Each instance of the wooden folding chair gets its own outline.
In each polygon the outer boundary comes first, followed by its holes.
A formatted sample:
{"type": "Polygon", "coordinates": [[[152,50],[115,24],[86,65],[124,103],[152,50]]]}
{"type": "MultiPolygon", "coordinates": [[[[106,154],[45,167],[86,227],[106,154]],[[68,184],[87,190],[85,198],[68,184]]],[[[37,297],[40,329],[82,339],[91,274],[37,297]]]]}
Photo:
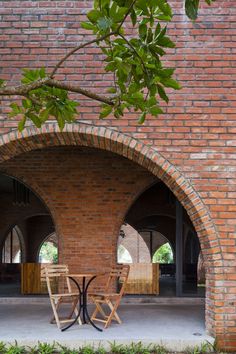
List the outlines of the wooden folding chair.
{"type": "Polygon", "coordinates": [[[127,265],[118,265],[117,267],[113,268],[109,275],[107,283],[104,292],[90,294],[91,297],[96,307],[91,317],[92,321],[98,321],[104,323],[104,328],[106,328],[110,325],[112,320],[116,320],[119,324],[123,323],[117,313],[117,309],[119,305],[125,290],[125,286],[127,282],[130,267],[127,265]],[[120,288],[118,292],[111,292],[111,287],[114,286],[114,281],[118,282],[120,288]],[[107,307],[106,311],[104,307],[107,307]],[[107,314],[107,308],[109,312],[107,314]]]}
{"type": "MultiPolygon", "coordinates": [[[[71,284],[70,283],[70,279],[65,275],[69,273],[68,265],[59,265],[52,264],[48,265],[45,265],[42,269],[41,273],[41,277],[46,279],[46,282],[51,304],[53,312],[53,319],[49,322],[53,323],[56,322],[58,328],[61,329],[64,324],[74,321],[72,318],[73,314],[77,317],[78,313],[77,305],[80,299],[80,295],[79,292],[72,292],[71,284]],[[70,303],[72,306],[69,316],[61,318],[59,316],[59,308],[62,303],[70,303]],[[63,288],[63,293],[54,293],[53,288],[55,284],[55,281],[59,281],[58,282],[59,287],[63,288]]],[[[79,325],[81,323],[80,317],[78,318],[79,325]]]]}

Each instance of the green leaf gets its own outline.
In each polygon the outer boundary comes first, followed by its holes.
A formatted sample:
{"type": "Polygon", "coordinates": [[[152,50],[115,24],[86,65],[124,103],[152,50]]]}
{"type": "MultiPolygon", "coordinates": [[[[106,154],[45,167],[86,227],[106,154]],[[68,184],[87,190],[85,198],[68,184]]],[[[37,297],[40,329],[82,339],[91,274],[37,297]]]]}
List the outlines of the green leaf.
{"type": "Polygon", "coordinates": [[[144,11],[142,12],[146,15],[150,14],[149,13],[147,5],[147,1],[145,0],[137,0],[135,4],[136,7],[144,11]]]}
{"type": "Polygon", "coordinates": [[[159,37],[156,42],[159,46],[171,48],[175,48],[175,43],[172,41],[171,41],[169,37],[165,36],[163,37],[159,38],[161,37],[159,37]]]}
{"type": "Polygon", "coordinates": [[[12,117],[17,116],[17,115],[22,113],[22,110],[18,104],[13,102],[13,103],[10,104],[10,106],[12,110],[13,111],[9,112],[9,116],[12,117]]]}
{"type": "Polygon", "coordinates": [[[162,86],[158,85],[157,84],[158,93],[161,98],[167,103],[169,102],[169,99],[165,92],[164,88],[162,86]]]}
{"type": "Polygon", "coordinates": [[[154,34],[155,40],[157,38],[161,31],[161,27],[160,23],[158,23],[155,30],[155,36],[154,34]]]}
{"type": "Polygon", "coordinates": [[[26,115],[26,117],[30,118],[30,120],[34,123],[36,127],[40,128],[42,124],[42,123],[39,118],[39,117],[34,114],[35,113],[27,112],[26,115]]]}
{"type": "Polygon", "coordinates": [[[5,82],[5,80],[1,79],[0,80],[0,87],[4,87],[3,86],[5,82]]]}
{"type": "Polygon", "coordinates": [[[147,26],[146,24],[143,24],[139,25],[139,34],[142,39],[145,39],[147,34],[147,26]]]}
{"type": "Polygon", "coordinates": [[[172,11],[171,7],[167,2],[166,0],[155,0],[160,10],[162,11],[163,15],[170,17],[171,20],[172,17],[172,11]]]}
{"type": "Polygon", "coordinates": [[[113,19],[115,23],[118,23],[122,21],[124,17],[127,12],[127,8],[123,7],[122,7],[120,8],[119,8],[116,14],[113,19]]]}
{"type": "Polygon", "coordinates": [[[32,106],[32,102],[28,99],[23,99],[22,102],[23,107],[26,109],[30,108],[32,106]]]}
{"type": "Polygon", "coordinates": [[[110,93],[116,93],[117,91],[115,87],[112,87],[108,89],[107,92],[110,93]]]}
{"type": "Polygon", "coordinates": [[[185,0],[185,11],[188,17],[193,20],[196,20],[198,15],[199,1],[200,0],[185,0]]]}
{"type": "Polygon", "coordinates": [[[158,15],[157,18],[159,20],[167,22],[171,21],[172,17],[167,15],[158,15]]]}
{"type": "Polygon", "coordinates": [[[97,22],[98,28],[103,31],[105,31],[109,29],[112,25],[112,21],[111,19],[106,17],[101,17],[103,18],[99,18],[97,22]]]}
{"type": "Polygon", "coordinates": [[[217,1],[215,0],[205,0],[205,2],[209,5],[213,4],[211,3],[217,1]]]}
{"type": "Polygon", "coordinates": [[[138,124],[142,125],[145,121],[146,117],[146,114],[148,113],[144,112],[143,112],[139,118],[138,120],[138,124]]]}
{"type": "Polygon", "coordinates": [[[40,78],[45,78],[46,76],[46,71],[44,67],[43,66],[40,70],[39,68],[39,74],[40,78]]]}
{"type": "Polygon", "coordinates": [[[82,22],[81,25],[82,28],[89,30],[96,30],[96,26],[95,26],[92,24],[88,22],[82,22]]]}
{"type": "Polygon", "coordinates": [[[113,61],[109,63],[105,66],[105,71],[108,71],[106,72],[111,71],[115,71],[115,70],[117,67],[115,62],[113,61]]]}
{"type": "Polygon", "coordinates": [[[100,113],[99,118],[102,119],[108,116],[112,111],[112,106],[108,105],[103,105],[102,107],[102,111],[100,113]]]}
{"type": "Polygon", "coordinates": [[[162,84],[166,87],[170,87],[177,90],[181,89],[181,85],[175,80],[171,78],[165,78],[161,80],[162,84]]]}
{"type": "Polygon", "coordinates": [[[170,78],[173,74],[175,70],[174,68],[165,68],[167,69],[163,69],[160,71],[159,71],[158,75],[159,73],[159,76],[166,78],[170,78]]]}
{"type": "Polygon", "coordinates": [[[89,22],[96,23],[97,23],[98,19],[102,17],[102,13],[99,11],[94,9],[90,11],[87,15],[87,18],[91,21],[89,22]]]}
{"type": "Polygon", "coordinates": [[[153,116],[157,116],[159,114],[163,114],[163,110],[158,106],[154,106],[150,108],[149,111],[153,116]]]}
{"type": "Polygon", "coordinates": [[[133,10],[130,15],[133,26],[135,26],[137,22],[137,16],[135,11],[133,10]]]}
{"type": "Polygon", "coordinates": [[[22,120],[18,123],[18,130],[21,132],[24,130],[26,121],[26,116],[24,116],[22,120]]]}
{"type": "Polygon", "coordinates": [[[57,119],[58,125],[61,131],[64,129],[65,125],[65,121],[61,114],[58,114],[56,118],[57,119]]]}
{"type": "Polygon", "coordinates": [[[40,112],[39,119],[40,119],[42,123],[46,122],[46,121],[49,117],[49,109],[44,109],[44,110],[40,112]]]}

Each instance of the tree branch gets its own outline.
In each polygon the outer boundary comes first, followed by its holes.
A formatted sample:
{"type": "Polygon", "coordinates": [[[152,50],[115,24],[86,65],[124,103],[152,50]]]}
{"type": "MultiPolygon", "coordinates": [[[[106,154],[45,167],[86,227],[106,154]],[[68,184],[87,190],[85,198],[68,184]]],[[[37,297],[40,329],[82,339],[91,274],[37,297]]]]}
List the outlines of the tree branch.
{"type": "Polygon", "coordinates": [[[128,9],[127,13],[126,14],[120,24],[117,29],[117,32],[119,32],[125,21],[132,10],[134,5],[137,0],[133,0],[133,1],[128,9]]]}
{"type": "Polygon", "coordinates": [[[53,79],[50,79],[47,84],[48,86],[52,87],[56,87],[60,89],[68,90],[68,91],[81,94],[92,99],[109,105],[112,106],[114,105],[113,99],[105,96],[99,95],[95,93],[90,91],[91,90],[86,90],[77,85],[73,85],[68,83],[61,82],[53,79]]]}
{"type": "Polygon", "coordinates": [[[47,84],[50,79],[51,78],[46,77],[46,78],[33,82],[30,84],[24,85],[20,85],[15,87],[13,86],[0,88],[0,96],[15,96],[19,95],[24,96],[28,94],[31,90],[37,89],[47,84]]]}
{"type": "Polygon", "coordinates": [[[92,44],[100,42],[111,36],[119,33],[120,29],[124,23],[126,19],[130,13],[134,5],[137,0],[133,0],[133,1],[128,9],[126,14],[121,22],[115,31],[113,31],[105,35],[90,41],[80,45],[76,47],[71,50],[58,62],[53,70],[49,76],[51,79],[54,78],[55,75],[57,71],[66,60],[72,55],[76,52],[83,48],[84,48],[92,44]]]}
{"type": "Polygon", "coordinates": [[[117,34],[117,31],[113,31],[103,36],[90,41],[80,45],[76,47],[71,50],[58,62],[53,70],[49,76],[52,79],[56,73],[57,71],[66,60],[72,55],[79,50],[86,47],[92,44],[100,42],[113,35],[117,34]]]}
{"type": "Polygon", "coordinates": [[[70,83],[61,82],[57,80],[51,79],[47,77],[47,78],[42,79],[32,83],[33,84],[24,85],[13,87],[5,87],[0,89],[0,96],[24,96],[30,99],[36,104],[39,104],[33,99],[35,98],[31,96],[30,97],[29,92],[33,90],[41,87],[45,85],[48,86],[66,90],[72,92],[78,93],[97,101],[113,106],[114,104],[113,99],[105,96],[99,95],[88,90],[82,88],[78,85],[68,84],[70,83]]]}

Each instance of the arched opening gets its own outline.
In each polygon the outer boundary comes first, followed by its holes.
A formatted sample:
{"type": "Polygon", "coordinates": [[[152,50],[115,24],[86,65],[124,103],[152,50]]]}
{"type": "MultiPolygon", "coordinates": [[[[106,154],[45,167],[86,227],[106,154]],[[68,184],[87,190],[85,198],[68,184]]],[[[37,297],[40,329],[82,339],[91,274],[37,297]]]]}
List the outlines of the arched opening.
{"type": "MultiPolygon", "coordinates": [[[[24,180],[40,194],[52,212],[60,239],[59,254],[59,261],[68,261],[71,265],[72,271],[79,266],[81,270],[86,269],[86,260],[92,260],[94,267],[108,269],[116,260],[117,245],[113,238],[119,233],[120,226],[124,221],[129,224],[140,233],[144,230],[149,230],[167,235],[161,230],[157,230],[148,223],[156,216],[163,221],[168,220],[167,224],[173,227],[172,217],[164,210],[159,214],[150,213],[136,221],[132,219],[129,211],[131,203],[140,196],[140,191],[146,189],[155,182],[162,181],[168,190],[167,197],[171,205],[172,192],[175,197],[173,205],[169,206],[175,210],[178,203],[186,209],[182,211],[184,222],[187,214],[190,221],[198,235],[202,244],[208,246],[202,248],[203,256],[208,268],[213,258],[210,245],[219,246],[219,259],[221,255],[221,249],[219,244],[217,231],[199,195],[175,167],[155,150],[128,136],[105,128],[94,127],[84,124],[76,124],[66,127],[62,134],[53,123],[45,126],[44,132],[40,132],[32,128],[28,128],[24,137],[18,139],[15,134],[11,134],[3,139],[0,143],[1,158],[1,167],[18,176],[24,176],[24,180]],[[24,168],[21,161],[30,161],[32,169],[37,167],[37,173],[30,175],[30,171],[24,168]],[[94,161],[99,164],[102,159],[99,176],[94,169],[94,161]],[[86,211],[79,208],[77,203],[82,200],[86,211]],[[84,169],[83,174],[79,177],[77,171],[82,165],[84,169]],[[92,243],[87,247],[91,237],[96,237],[96,242],[92,243]],[[86,187],[96,200],[87,196],[86,187]],[[65,174],[69,177],[70,182],[74,178],[72,183],[65,182],[65,174]],[[76,257],[78,264],[69,261],[76,257]],[[119,189],[122,183],[126,190],[119,189]],[[120,163],[120,156],[126,157],[120,163]],[[70,162],[66,159],[70,154],[70,162]],[[112,173],[107,173],[110,168],[112,173]],[[46,177],[47,183],[42,176],[46,177]],[[92,155],[96,157],[91,160],[92,155]],[[83,235],[83,239],[78,236],[83,235]]],[[[172,248],[176,254],[180,255],[180,248],[177,244],[172,248]]],[[[212,306],[206,309],[208,318],[212,316],[212,306]]],[[[209,281],[212,273],[206,272],[209,281]]],[[[212,323],[210,320],[208,324],[210,329],[212,323]]],[[[214,287],[211,282],[211,292],[214,287]]],[[[178,268],[184,265],[178,264],[178,268]]]]}
{"type": "Polygon", "coordinates": [[[139,195],[128,211],[125,217],[125,224],[122,225],[118,241],[118,246],[123,245],[132,256],[132,283],[129,287],[128,293],[138,295],[155,295],[167,297],[172,296],[177,296],[204,297],[205,293],[203,283],[200,284],[198,280],[199,267],[203,268],[203,260],[199,261],[200,253],[200,244],[194,228],[185,210],[181,207],[181,216],[178,215],[178,209],[179,205],[177,199],[163,183],[159,181],[156,184],[152,185],[139,195]],[[140,285],[140,290],[138,290],[137,283],[141,284],[143,281],[144,268],[146,273],[156,273],[153,277],[149,276],[151,282],[155,285],[157,280],[159,282],[156,293],[151,286],[144,285],[140,285]]]}
{"type": "Polygon", "coordinates": [[[38,262],[41,263],[46,263],[57,264],[58,262],[58,241],[57,237],[55,233],[54,233],[50,235],[44,240],[39,249],[38,262]]]}
{"type": "Polygon", "coordinates": [[[118,247],[118,253],[117,255],[118,263],[133,263],[133,261],[129,251],[121,244],[118,247]]]}
{"type": "Polygon", "coordinates": [[[52,218],[48,209],[39,196],[30,188],[18,179],[4,173],[0,173],[0,208],[1,212],[0,229],[0,296],[14,296],[34,293],[34,290],[25,288],[27,284],[26,277],[36,277],[38,258],[37,260],[38,249],[43,239],[55,229],[52,218]]]}
{"type": "Polygon", "coordinates": [[[174,262],[174,258],[172,249],[169,242],[167,242],[158,248],[155,252],[152,258],[152,262],[154,263],[167,264],[171,264],[174,262]]]}
{"type": "Polygon", "coordinates": [[[5,240],[2,248],[1,263],[13,264],[16,263],[21,263],[22,259],[22,249],[21,242],[19,234],[20,234],[20,229],[16,226],[11,229],[11,230],[8,234],[5,240]]]}

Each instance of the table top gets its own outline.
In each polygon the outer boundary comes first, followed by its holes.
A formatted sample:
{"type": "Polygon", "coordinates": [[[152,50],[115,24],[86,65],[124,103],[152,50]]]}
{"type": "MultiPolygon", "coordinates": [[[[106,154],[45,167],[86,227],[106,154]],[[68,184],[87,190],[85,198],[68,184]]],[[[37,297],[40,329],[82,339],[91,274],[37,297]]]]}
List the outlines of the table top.
{"type": "Polygon", "coordinates": [[[62,274],[62,276],[76,278],[80,278],[91,277],[89,278],[96,276],[94,277],[101,276],[102,276],[108,273],[104,272],[100,272],[94,273],[96,272],[92,273],[92,272],[90,273],[74,273],[62,274]]]}

